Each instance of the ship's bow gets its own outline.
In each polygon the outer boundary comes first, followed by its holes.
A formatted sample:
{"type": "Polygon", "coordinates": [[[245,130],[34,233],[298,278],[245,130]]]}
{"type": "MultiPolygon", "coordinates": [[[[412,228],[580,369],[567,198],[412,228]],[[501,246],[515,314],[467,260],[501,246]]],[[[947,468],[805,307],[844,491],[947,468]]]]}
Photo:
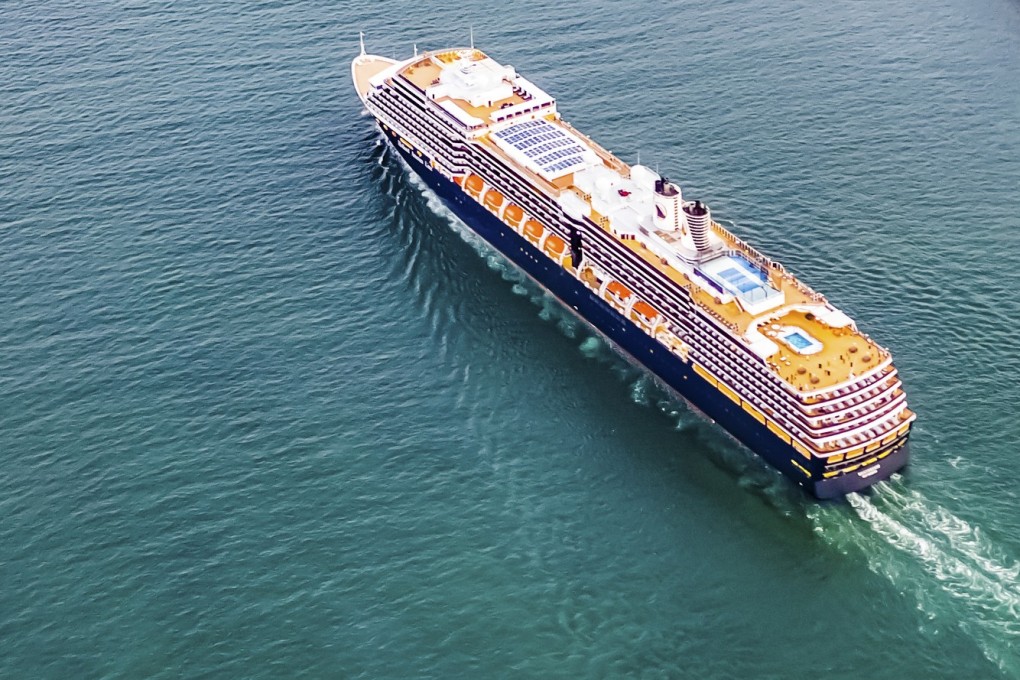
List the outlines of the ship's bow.
{"type": "Polygon", "coordinates": [[[371,81],[374,77],[396,64],[395,60],[375,55],[361,54],[352,61],[351,67],[353,83],[360,99],[364,102],[371,87],[371,81]]]}

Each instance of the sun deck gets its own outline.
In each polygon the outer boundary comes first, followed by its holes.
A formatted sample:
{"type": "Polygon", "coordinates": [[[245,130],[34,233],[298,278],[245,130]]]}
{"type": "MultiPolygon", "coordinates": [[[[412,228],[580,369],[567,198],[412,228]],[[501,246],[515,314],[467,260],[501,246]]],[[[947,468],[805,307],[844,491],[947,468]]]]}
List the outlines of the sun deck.
{"type": "MultiPolygon", "coordinates": [[[[495,112],[526,102],[521,94],[513,92],[510,96],[494,101],[489,105],[475,106],[465,99],[443,95],[436,98],[437,103],[447,101],[453,103],[468,115],[484,123],[490,123],[495,112]]],[[[439,86],[443,68],[433,60],[427,57],[404,68],[403,75],[411,82],[423,91],[431,87],[439,86]]]]}
{"type": "Polygon", "coordinates": [[[781,349],[769,358],[769,362],[785,380],[802,391],[813,391],[859,377],[872,370],[888,357],[889,353],[849,326],[833,327],[824,323],[811,312],[791,311],[767,323],[761,331],[776,342],[781,349]],[[817,352],[803,353],[804,341],[816,341],[821,346],[817,352]]]}
{"type": "Polygon", "coordinates": [[[423,57],[404,68],[401,74],[423,91],[427,88],[439,84],[439,79],[442,69],[439,64],[427,56],[423,57]]]}

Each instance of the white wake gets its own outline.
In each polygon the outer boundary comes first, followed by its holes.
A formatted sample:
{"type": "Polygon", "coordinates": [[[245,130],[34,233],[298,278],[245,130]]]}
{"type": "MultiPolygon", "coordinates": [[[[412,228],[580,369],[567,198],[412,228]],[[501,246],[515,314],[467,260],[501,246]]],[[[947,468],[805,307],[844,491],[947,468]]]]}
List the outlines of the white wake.
{"type": "Polygon", "coordinates": [[[1020,563],[1008,555],[980,529],[918,492],[904,486],[897,475],[892,480],[877,484],[870,496],[851,494],[846,498],[853,512],[851,517],[830,508],[808,512],[817,532],[845,549],[853,547],[863,552],[872,571],[887,578],[896,586],[915,595],[919,607],[931,618],[957,625],[976,642],[986,657],[1010,677],[1020,677],[1020,563]]]}

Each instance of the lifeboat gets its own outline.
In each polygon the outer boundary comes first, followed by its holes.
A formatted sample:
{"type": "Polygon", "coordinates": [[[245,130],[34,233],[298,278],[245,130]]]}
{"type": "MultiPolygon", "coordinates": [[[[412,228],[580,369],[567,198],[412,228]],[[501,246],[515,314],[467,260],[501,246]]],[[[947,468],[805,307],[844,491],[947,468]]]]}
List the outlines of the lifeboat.
{"type": "Polygon", "coordinates": [[[660,315],[659,312],[646,302],[642,300],[638,300],[633,306],[631,312],[631,319],[634,321],[647,328],[653,327],[657,324],[660,315]]]}
{"type": "Polygon", "coordinates": [[[550,234],[543,245],[543,250],[549,257],[558,262],[560,262],[566,249],[566,245],[562,238],[554,234],[550,234]]]}
{"type": "Polygon", "coordinates": [[[509,204],[504,213],[504,219],[508,225],[516,229],[520,226],[524,214],[522,208],[514,204],[509,204]]]}
{"type": "Polygon", "coordinates": [[[465,188],[468,194],[476,198],[479,197],[484,186],[484,182],[481,177],[471,174],[473,175],[468,175],[465,181],[465,188]]]}
{"type": "Polygon", "coordinates": [[[629,298],[633,295],[632,291],[618,281],[610,280],[606,285],[602,293],[602,297],[621,313],[625,313],[629,298]]]}
{"type": "Polygon", "coordinates": [[[618,281],[610,281],[606,286],[606,293],[614,297],[622,303],[622,302],[634,294],[627,287],[618,281]]]}
{"type": "Polygon", "coordinates": [[[483,201],[483,205],[492,212],[497,213],[504,202],[504,198],[502,194],[495,189],[490,189],[485,195],[483,201]]]}
{"type": "Polygon", "coordinates": [[[545,230],[543,226],[533,219],[529,219],[525,224],[523,229],[525,237],[534,244],[538,244],[542,237],[545,230]]]}

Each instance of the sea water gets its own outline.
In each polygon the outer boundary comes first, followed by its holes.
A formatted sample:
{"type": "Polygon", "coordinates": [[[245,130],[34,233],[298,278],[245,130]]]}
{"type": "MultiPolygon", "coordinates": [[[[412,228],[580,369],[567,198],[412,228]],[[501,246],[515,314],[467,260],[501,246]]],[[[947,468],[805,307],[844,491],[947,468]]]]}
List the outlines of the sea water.
{"type": "Polygon", "coordinates": [[[270,2],[41,2],[0,6],[0,646],[0,678],[280,677],[1020,678],[1020,444],[1017,321],[1020,316],[1020,6],[1013,0],[851,3],[725,0],[696,3],[574,3],[270,2]],[[391,57],[474,42],[557,97],[566,119],[626,160],[659,169],[739,234],[822,292],[892,352],[917,418],[909,471],[863,495],[818,505],[614,351],[455,221],[384,145],[349,83],[360,30],[370,51],[391,57]]]}

